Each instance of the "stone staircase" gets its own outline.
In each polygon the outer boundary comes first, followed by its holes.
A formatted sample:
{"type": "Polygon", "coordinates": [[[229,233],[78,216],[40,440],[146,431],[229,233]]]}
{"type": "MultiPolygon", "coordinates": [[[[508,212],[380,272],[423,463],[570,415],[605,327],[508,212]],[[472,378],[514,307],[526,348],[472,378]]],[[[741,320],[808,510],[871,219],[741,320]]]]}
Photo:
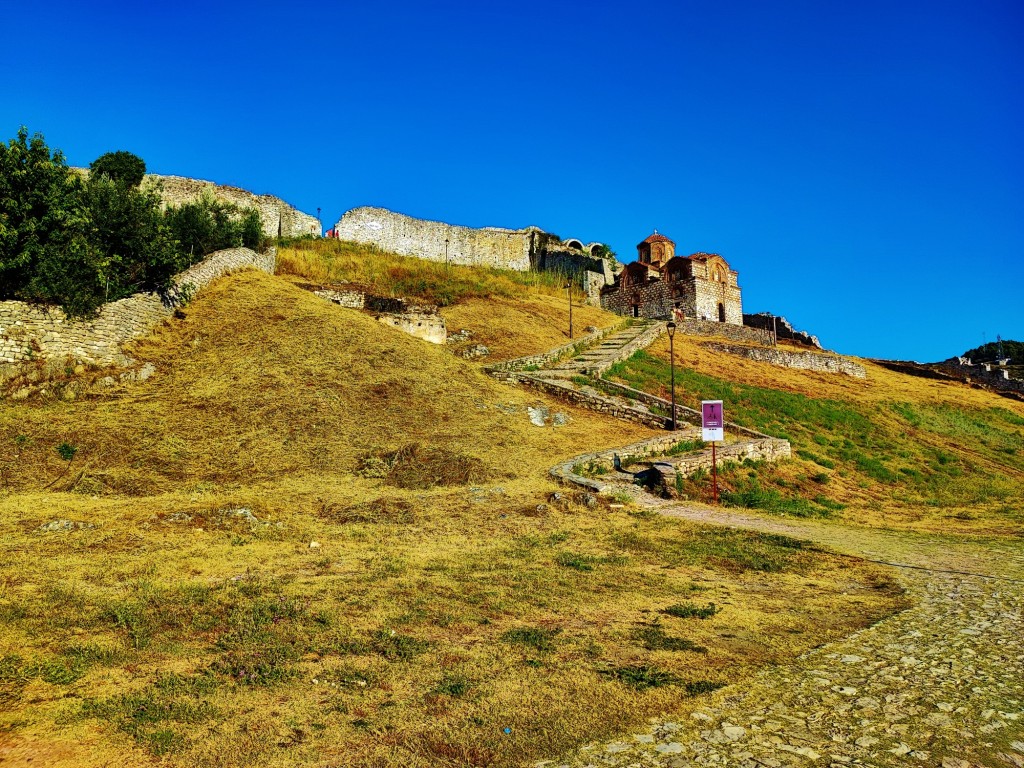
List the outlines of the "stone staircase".
{"type": "Polygon", "coordinates": [[[626,359],[640,349],[647,347],[665,330],[666,325],[663,321],[644,320],[632,320],[628,326],[602,338],[573,357],[548,366],[537,373],[566,377],[578,374],[583,374],[598,377],[616,363],[626,359]]]}
{"type": "Polygon", "coordinates": [[[580,376],[599,377],[612,366],[651,344],[665,329],[665,322],[641,319],[630,321],[622,326],[593,333],[546,353],[512,360],[484,367],[491,376],[510,383],[523,384],[592,410],[659,429],[668,429],[670,405],[659,398],[629,391],[625,396],[609,395],[573,380],[580,376]]]}

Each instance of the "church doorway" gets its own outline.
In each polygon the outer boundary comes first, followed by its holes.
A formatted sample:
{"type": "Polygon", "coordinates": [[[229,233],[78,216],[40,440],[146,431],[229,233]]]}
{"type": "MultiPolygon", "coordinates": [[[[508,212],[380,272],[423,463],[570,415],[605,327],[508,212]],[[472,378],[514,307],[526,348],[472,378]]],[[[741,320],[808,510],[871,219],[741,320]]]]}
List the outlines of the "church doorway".
{"type": "Polygon", "coordinates": [[[719,322],[725,322],[726,320],[725,308],[723,303],[718,303],[718,316],[719,322]]]}

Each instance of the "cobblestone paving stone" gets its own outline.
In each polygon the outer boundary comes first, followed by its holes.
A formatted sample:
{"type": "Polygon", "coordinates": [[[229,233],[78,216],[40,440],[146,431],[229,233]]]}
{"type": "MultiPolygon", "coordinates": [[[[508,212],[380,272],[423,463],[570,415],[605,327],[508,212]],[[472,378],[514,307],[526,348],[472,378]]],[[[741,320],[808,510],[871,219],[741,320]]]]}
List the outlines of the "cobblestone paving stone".
{"type": "Polygon", "coordinates": [[[780,768],[787,766],[934,766],[938,768],[1024,768],[1024,544],[1011,541],[984,542],[847,528],[834,525],[781,521],[688,506],[660,505],[663,513],[699,521],[784,533],[820,542],[838,550],[888,563],[913,600],[915,607],[837,642],[809,652],[790,665],[766,670],[747,683],[721,689],[688,718],[652,723],[649,729],[608,744],[589,744],[569,759],[538,763],[545,768],[592,766],[596,768],[735,766],[742,768],[780,768]]]}

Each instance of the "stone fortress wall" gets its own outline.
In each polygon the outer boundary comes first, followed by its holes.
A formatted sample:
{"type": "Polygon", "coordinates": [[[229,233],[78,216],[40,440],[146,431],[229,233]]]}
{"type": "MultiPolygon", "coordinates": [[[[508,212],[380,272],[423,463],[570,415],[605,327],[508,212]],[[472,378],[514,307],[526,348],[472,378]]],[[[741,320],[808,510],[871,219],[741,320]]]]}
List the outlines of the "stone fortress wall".
{"type": "Polygon", "coordinates": [[[33,305],[18,301],[0,301],[0,366],[21,364],[32,360],[69,358],[78,362],[105,365],[127,363],[120,346],[126,342],[144,335],[157,323],[170,316],[189,294],[197,291],[216,278],[236,270],[251,267],[273,274],[276,267],[276,249],[261,254],[246,248],[236,248],[216,252],[173,278],[178,289],[162,296],[155,293],[141,293],[104,305],[95,318],[80,320],[69,319],[59,307],[33,305]]]}
{"type": "Polygon", "coordinates": [[[316,217],[303,213],[279,198],[271,195],[258,195],[236,187],[217,184],[213,182],[170,175],[147,174],[143,181],[143,188],[154,188],[158,190],[165,206],[177,206],[197,200],[205,194],[211,194],[215,199],[244,208],[254,208],[259,211],[265,233],[268,238],[314,236],[319,237],[322,232],[321,224],[316,217]]]}
{"type": "MultiPolygon", "coordinates": [[[[260,215],[265,235],[269,238],[314,236],[319,237],[323,232],[318,218],[304,213],[277,197],[270,195],[258,195],[236,187],[218,184],[214,182],[171,175],[146,174],[141,185],[143,189],[150,189],[158,192],[165,207],[178,206],[196,201],[206,194],[212,195],[217,200],[243,208],[255,208],[260,215]]],[[[85,168],[72,168],[83,177],[88,177],[89,170],[85,168]]]]}
{"type": "Polygon", "coordinates": [[[372,246],[401,255],[460,265],[493,267],[518,271],[555,271],[579,277],[589,296],[613,278],[614,270],[607,260],[592,254],[597,242],[583,248],[582,241],[571,239],[564,242],[534,226],[516,230],[492,227],[473,228],[419,219],[376,207],[359,207],[346,212],[334,227],[333,234],[339,239],[372,246]]]}

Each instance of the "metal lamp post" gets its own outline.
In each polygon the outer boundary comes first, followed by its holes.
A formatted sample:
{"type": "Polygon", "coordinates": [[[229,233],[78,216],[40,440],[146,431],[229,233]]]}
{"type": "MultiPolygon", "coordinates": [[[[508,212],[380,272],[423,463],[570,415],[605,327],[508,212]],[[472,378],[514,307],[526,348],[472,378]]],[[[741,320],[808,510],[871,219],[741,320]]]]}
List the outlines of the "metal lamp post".
{"type": "Polygon", "coordinates": [[[670,390],[671,388],[671,407],[670,428],[673,432],[676,428],[676,406],[675,393],[674,370],[674,336],[676,329],[676,324],[673,320],[669,320],[666,327],[670,342],[670,359],[671,381],[670,390]]]}
{"type": "Polygon", "coordinates": [[[449,243],[450,241],[448,237],[446,237],[445,242],[445,255],[446,269],[450,269],[449,258],[449,243]]]}
{"type": "Polygon", "coordinates": [[[572,313],[573,309],[571,291],[572,285],[571,281],[565,284],[565,288],[567,292],[569,308],[569,338],[573,339],[573,315],[572,313]]]}

